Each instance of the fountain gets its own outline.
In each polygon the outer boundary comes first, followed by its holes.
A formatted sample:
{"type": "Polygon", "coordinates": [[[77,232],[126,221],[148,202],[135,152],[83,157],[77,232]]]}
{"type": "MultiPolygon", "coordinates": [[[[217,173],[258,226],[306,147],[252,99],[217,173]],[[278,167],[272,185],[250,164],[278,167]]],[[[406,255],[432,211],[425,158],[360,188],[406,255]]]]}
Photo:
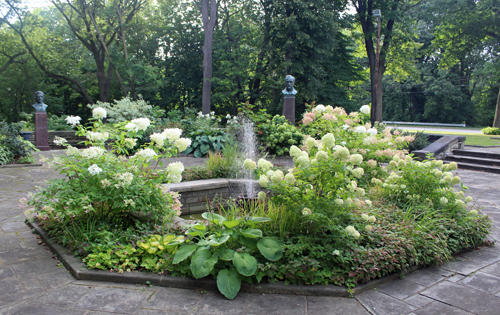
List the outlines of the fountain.
{"type": "MultiPolygon", "coordinates": [[[[250,159],[256,162],[257,154],[257,141],[254,130],[253,122],[245,118],[242,121],[242,127],[238,139],[241,146],[241,151],[243,160],[250,159]]],[[[245,200],[250,200],[254,199],[254,172],[251,170],[247,170],[242,167],[241,174],[244,179],[245,179],[244,190],[239,198],[245,200]]]]}

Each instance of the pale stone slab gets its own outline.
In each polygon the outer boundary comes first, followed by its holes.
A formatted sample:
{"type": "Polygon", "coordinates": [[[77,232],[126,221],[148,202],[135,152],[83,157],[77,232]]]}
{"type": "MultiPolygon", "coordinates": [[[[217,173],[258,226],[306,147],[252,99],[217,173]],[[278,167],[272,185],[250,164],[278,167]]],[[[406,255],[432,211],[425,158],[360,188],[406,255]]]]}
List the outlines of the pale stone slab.
{"type": "Polygon", "coordinates": [[[406,314],[416,309],[417,308],[406,303],[400,301],[376,290],[370,290],[356,296],[354,297],[358,300],[374,315],[395,315],[406,314]]]}
{"type": "Polygon", "coordinates": [[[498,311],[500,310],[500,299],[492,295],[488,295],[483,292],[459,285],[448,281],[444,281],[436,285],[421,293],[421,294],[442,302],[476,314],[487,315],[498,315],[498,311]]]}

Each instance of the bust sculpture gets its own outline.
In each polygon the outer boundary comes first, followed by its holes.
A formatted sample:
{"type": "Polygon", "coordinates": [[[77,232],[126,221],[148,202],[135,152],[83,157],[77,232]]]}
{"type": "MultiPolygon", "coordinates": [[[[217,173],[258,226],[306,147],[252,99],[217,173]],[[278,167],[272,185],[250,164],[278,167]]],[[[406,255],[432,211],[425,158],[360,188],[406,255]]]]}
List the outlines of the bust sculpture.
{"type": "Polygon", "coordinates": [[[47,105],[43,103],[45,97],[43,92],[42,91],[38,91],[36,92],[35,93],[35,101],[36,103],[32,105],[34,107],[36,112],[46,112],[47,105]]]}
{"type": "Polygon", "coordinates": [[[297,92],[294,88],[295,79],[293,76],[289,75],[288,74],[285,78],[285,88],[282,92],[285,96],[286,97],[292,97],[296,95],[297,93],[297,92]]]}

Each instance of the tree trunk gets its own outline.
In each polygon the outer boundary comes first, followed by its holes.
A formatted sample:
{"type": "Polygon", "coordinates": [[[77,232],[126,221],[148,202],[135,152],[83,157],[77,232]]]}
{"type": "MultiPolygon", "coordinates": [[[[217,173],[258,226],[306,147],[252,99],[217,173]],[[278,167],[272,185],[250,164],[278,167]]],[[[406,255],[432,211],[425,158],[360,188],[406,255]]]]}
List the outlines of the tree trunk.
{"type": "Polygon", "coordinates": [[[202,114],[210,114],[211,98],[212,63],[212,50],[213,36],[217,14],[217,4],[216,0],[201,0],[201,11],[203,23],[204,33],[203,58],[203,79],[202,102],[202,114]]]}
{"type": "Polygon", "coordinates": [[[495,115],[493,125],[493,127],[500,128],[500,88],[499,91],[496,106],[495,115]]]}

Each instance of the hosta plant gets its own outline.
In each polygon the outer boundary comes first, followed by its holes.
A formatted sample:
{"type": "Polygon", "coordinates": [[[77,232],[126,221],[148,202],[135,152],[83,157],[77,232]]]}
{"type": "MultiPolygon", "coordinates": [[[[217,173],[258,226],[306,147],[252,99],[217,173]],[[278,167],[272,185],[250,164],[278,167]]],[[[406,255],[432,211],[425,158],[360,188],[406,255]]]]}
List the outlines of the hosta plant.
{"type": "Polygon", "coordinates": [[[223,216],[209,212],[202,215],[210,223],[206,224],[200,223],[192,225],[185,233],[191,238],[184,243],[176,253],[173,259],[173,268],[189,259],[190,263],[189,268],[195,278],[202,278],[211,274],[216,275],[218,290],[229,299],[234,299],[240,289],[242,280],[250,281],[256,276],[258,265],[269,261],[276,261],[281,258],[283,250],[279,241],[271,237],[264,237],[262,231],[256,226],[271,219],[263,217],[245,217],[228,220],[223,216]]]}

